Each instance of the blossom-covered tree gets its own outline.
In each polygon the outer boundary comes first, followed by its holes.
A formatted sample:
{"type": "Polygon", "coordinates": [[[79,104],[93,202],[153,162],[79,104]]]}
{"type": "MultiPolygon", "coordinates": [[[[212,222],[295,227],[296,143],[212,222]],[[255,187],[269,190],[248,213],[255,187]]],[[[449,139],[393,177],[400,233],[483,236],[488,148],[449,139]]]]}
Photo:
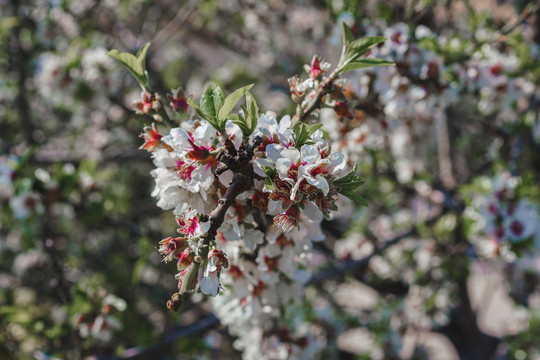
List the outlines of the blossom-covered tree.
{"type": "Polygon", "coordinates": [[[1,6],[0,36],[3,44],[1,89],[0,222],[0,358],[142,358],[150,356],[267,359],[319,358],[406,359],[535,359],[538,355],[538,246],[540,235],[538,72],[539,65],[538,3],[497,3],[488,14],[484,3],[464,1],[404,2],[341,1],[259,2],[244,0],[81,2],[10,1],[1,6]],[[131,74],[118,68],[112,57],[124,64],[131,74]]]}

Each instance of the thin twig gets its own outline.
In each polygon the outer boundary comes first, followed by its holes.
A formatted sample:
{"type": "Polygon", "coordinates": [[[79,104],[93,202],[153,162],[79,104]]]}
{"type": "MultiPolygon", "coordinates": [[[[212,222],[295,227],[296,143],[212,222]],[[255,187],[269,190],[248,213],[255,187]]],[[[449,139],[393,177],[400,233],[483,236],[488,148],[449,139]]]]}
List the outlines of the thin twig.
{"type": "Polygon", "coordinates": [[[297,114],[300,122],[305,122],[313,112],[321,107],[321,102],[324,96],[331,92],[333,81],[337,78],[337,74],[335,71],[322,83],[317,91],[317,94],[314,100],[308,105],[306,109],[302,108],[302,114],[297,114]]]}
{"type": "Polygon", "coordinates": [[[361,259],[355,260],[349,260],[339,264],[329,269],[313,275],[310,280],[306,284],[306,286],[318,284],[335,277],[344,275],[367,266],[373,257],[381,253],[389,247],[396,244],[401,241],[401,240],[411,236],[416,233],[416,228],[414,228],[387,241],[383,244],[375,249],[371,254],[361,259]]]}
{"type": "Polygon", "coordinates": [[[514,23],[509,23],[502,27],[499,31],[494,34],[496,39],[497,37],[507,35],[524,22],[531,16],[536,13],[540,10],[540,1],[536,1],[536,4],[532,8],[526,7],[514,23]]]}
{"type": "Polygon", "coordinates": [[[207,316],[200,319],[189,325],[181,327],[174,331],[168,333],[168,335],[159,343],[146,347],[135,347],[126,349],[122,356],[117,357],[115,356],[98,356],[93,359],[95,360],[120,360],[148,358],[150,356],[155,355],[159,355],[163,348],[175,342],[180,338],[192,336],[201,333],[218,325],[220,320],[213,314],[207,316]]]}
{"type": "Polygon", "coordinates": [[[450,140],[448,132],[448,126],[446,117],[437,117],[436,120],[437,146],[438,159],[440,180],[446,189],[452,189],[456,186],[456,181],[453,174],[450,144],[450,140]]]}
{"type": "MultiPolygon", "coordinates": [[[[232,181],[222,198],[218,200],[218,205],[208,216],[210,227],[207,233],[202,239],[202,244],[199,249],[199,254],[203,262],[207,259],[210,246],[215,239],[218,230],[224,222],[226,212],[236,201],[237,196],[253,187],[254,174],[252,161],[254,149],[263,141],[259,136],[251,145],[246,148],[241,148],[237,153],[236,149],[229,149],[225,152],[219,155],[218,159],[223,158],[227,158],[231,160],[227,164],[234,173],[232,181]]],[[[194,261],[182,279],[182,283],[178,293],[184,299],[194,287],[194,280],[202,263],[194,261]]]]}
{"type": "Polygon", "coordinates": [[[200,0],[190,0],[186,5],[181,8],[173,19],[160,31],[155,35],[151,41],[152,43],[152,47],[151,51],[156,51],[162,47],[165,43],[182,25],[186,21],[196,8],[200,0]]]}

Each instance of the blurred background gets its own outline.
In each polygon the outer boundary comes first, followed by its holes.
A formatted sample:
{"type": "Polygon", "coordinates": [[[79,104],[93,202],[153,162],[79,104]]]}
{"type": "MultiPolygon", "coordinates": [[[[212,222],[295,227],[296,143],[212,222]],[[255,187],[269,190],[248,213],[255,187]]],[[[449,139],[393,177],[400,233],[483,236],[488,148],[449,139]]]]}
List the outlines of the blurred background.
{"type": "MultiPolygon", "coordinates": [[[[339,118],[332,109],[320,115],[330,140],[357,163],[367,181],[360,192],[371,206],[359,210],[348,203],[340,217],[322,224],[328,239],[315,246],[312,268],[315,276],[305,290],[304,320],[318,339],[318,350],[302,358],[342,359],[540,359],[537,243],[540,233],[537,207],[540,200],[540,121],[538,116],[540,19],[535,1],[425,0],[395,1],[315,0],[311,1],[205,0],[175,1],[117,0],[0,0],[0,205],[0,359],[146,359],[241,359],[242,347],[213,314],[209,301],[197,295],[176,314],[167,310],[166,302],[177,285],[173,265],[163,263],[155,248],[160,240],[176,232],[174,216],[154,205],[151,156],[142,150],[139,135],[149,119],[133,113],[132,102],[140,99],[140,89],[129,73],[105,54],[112,48],[133,53],[150,41],[147,65],[153,87],[163,95],[180,86],[197,99],[208,82],[219,82],[228,93],[251,82],[261,110],[293,115],[296,107],[290,100],[288,77],[302,73],[315,54],[336,65],[341,49],[341,21],[346,21],[357,36],[384,34],[392,43],[380,49],[380,56],[396,61],[394,69],[349,74],[351,117],[339,118]],[[514,206],[527,202],[521,225],[526,238],[494,234],[505,220],[486,216],[485,206],[493,196],[514,206]]],[[[286,343],[288,337],[274,329],[269,334],[286,343]]],[[[267,358],[294,358],[291,352],[267,358]]]]}

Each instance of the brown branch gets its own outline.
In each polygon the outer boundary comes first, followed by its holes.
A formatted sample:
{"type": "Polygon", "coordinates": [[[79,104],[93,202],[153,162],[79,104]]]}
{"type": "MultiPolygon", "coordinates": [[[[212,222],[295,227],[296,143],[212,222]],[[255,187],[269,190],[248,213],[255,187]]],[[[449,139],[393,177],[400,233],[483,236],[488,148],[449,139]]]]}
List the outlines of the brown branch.
{"type": "Polygon", "coordinates": [[[525,8],[523,11],[514,23],[509,23],[502,27],[499,31],[494,34],[495,39],[499,38],[499,36],[503,36],[508,34],[524,22],[531,16],[536,13],[540,10],[540,3],[538,0],[534,6],[525,8]]]}
{"type": "Polygon", "coordinates": [[[389,247],[398,243],[402,240],[416,233],[416,228],[414,228],[393,238],[385,242],[385,243],[378,247],[370,254],[361,259],[355,260],[348,260],[329,269],[313,275],[310,280],[306,284],[306,286],[319,284],[332,278],[340,276],[366,268],[373,257],[381,253],[389,247]]]}
{"type": "Polygon", "coordinates": [[[456,181],[453,172],[450,145],[450,140],[448,132],[448,127],[446,118],[438,118],[436,121],[437,147],[438,160],[439,166],[439,176],[442,183],[446,189],[452,189],[456,186],[456,181]]]}
{"type": "Polygon", "coordinates": [[[191,0],[181,8],[173,19],[160,31],[155,35],[151,41],[152,45],[152,51],[156,51],[160,49],[173,34],[180,29],[183,24],[196,9],[200,1],[201,0],[191,0]]]}
{"type": "Polygon", "coordinates": [[[302,113],[297,115],[300,122],[305,122],[313,112],[321,107],[321,102],[324,96],[331,92],[334,80],[338,77],[335,71],[322,83],[317,91],[317,95],[313,101],[308,105],[306,109],[302,108],[302,113]]]}
{"type": "Polygon", "coordinates": [[[213,328],[219,325],[219,319],[214,314],[210,314],[196,321],[192,324],[180,327],[168,333],[168,335],[159,343],[146,347],[134,347],[126,349],[122,356],[101,356],[99,355],[94,358],[97,360],[108,360],[131,359],[146,359],[150,356],[162,355],[163,348],[172,344],[180,338],[183,338],[196,335],[213,328]]]}
{"type": "MultiPolygon", "coordinates": [[[[190,266],[187,272],[182,279],[182,285],[177,294],[173,294],[172,300],[176,303],[177,301],[182,302],[196,285],[193,280],[197,274],[202,263],[207,260],[209,249],[217,234],[218,230],[224,222],[226,211],[235,203],[237,196],[253,187],[253,180],[255,176],[253,169],[252,159],[254,154],[254,149],[262,142],[262,138],[257,138],[254,143],[246,148],[242,146],[238,151],[229,149],[218,156],[234,173],[233,179],[223,197],[218,200],[218,205],[208,216],[208,221],[210,221],[210,227],[208,231],[201,241],[199,256],[190,266]]],[[[170,309],[178,311],[178,303],[170,309]]]]}
{"type": "Polygon", "coordinates": [[[11,4],[13,16],[17,16],[20,23],[13,28],[11,45],[10,50],[13,56],[11,64],[14,68],[15,72],[18,76],[17,87],[17,94],[15,98],[15,106],[26,142],[30,145],[35,145],[36,141],[33,137],[35,127],[32,122],[28,100],[28,96],[26,86],[26,81],[30,76],[28,73],[28,66],[30,59],[30,55],[23,47],[20,34],[24,24],[25,27],[33,27],[34,24],[29,25],[32,21],[31,19],[19,16],[19,12],[20,4],[18,0],[13,0],[11,4]]]}
{"type": "MultiPolygon", "coordinates": [[[[376,255],[380,254],[390,247],[398,243],[404,239],[417,234],[418,227],[414,225],[411,229],[394,237],[375,247],[374,251],[370,254],[361,259],[355,260],[349,260],[336,265],[329,269],[316,274],[305,284],[307,285],[315,285],[335,277],[340,276],[353,272],[361,271],[366,268],[372,258],[376,255]]],[[[434,224],[443,216],[451,211],[462,212],[462,204],[456,203],[451,199],[447,199],[441,212],[431,217],[424,222],[425,225],[430,226],[434,224]]]]}

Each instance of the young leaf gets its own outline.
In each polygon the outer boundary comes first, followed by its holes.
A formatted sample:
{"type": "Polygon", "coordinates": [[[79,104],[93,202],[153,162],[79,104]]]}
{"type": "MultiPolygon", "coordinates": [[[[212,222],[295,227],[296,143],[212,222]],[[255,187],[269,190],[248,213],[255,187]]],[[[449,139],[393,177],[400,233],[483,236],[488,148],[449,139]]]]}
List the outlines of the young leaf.
{"type": "Polygon", "coordinates": [[[244,111],[247,111],[246,119],[247,125],[249,132],[249,136],[254,132],[256,128],[258,123],[258,119],[259,115],[258,116],[259,109],[255,98],[251,93],[247,92],[246,95],[246,107],[244,111]]]}
{"type": "Polygon", "coordinates": [[[375,37],[368,37],[356,40],[350,43],[347,58],[354,60],[368,52],[370,49],[383,42],[386,41],[386,37],[377,36],[375,37]]]}
{"type": "Polygon", "coordinates": [[[355,164],[352,170],[345,176],[336,180],[334,180],[334,184],[337,185],[342,188],[344,187],[348,184],[354,181],[357,181],[355,182],[361,181],[362,184],[364,181],[360,176],[356,176],[355,174],[357,170],[357,164],[355,164]]]}
{"type": "Polygon", "coordinates": [[[268,166],[262,166],[262,169],[267,177],[272,178],[273,178],[277,171],[274,169],[268,166]]]}
{"type": "Polygon", "coordinates": [[[187,104],[194,108],[198,115],[206,119],[206,115],[204,114],[198,104],[195,103],[192,96],[191,96],[187,98],[187,104]]]}
{"type": "Polygon", "coordinates": [[[355,175],[355,174],[357,170],[357,165],[355,165],[351,171],[345,176],[341,178],[334,181],[334,185],[338,186],[339,187],[344,191],[352,191],[359,187],[360,185],[364,183],[364,179],[362,177],[355,175]]]}
{"type": "Polygon", "coordinates": [[[148,80],[145,65],[145,59],[150,43],[147,43],[140,49],[136,56],[126,52],[121,52],[115,49],[109,51],[107,55],[117,60],[123,64],[132,74],[142,87],[149,87],[148,80]]]}
{"type": "Polygon", "coordinates": [[[360,205],[365,206],[367,207],[368,205],[367,201],[358,195],[352,192],[348,191],[342,191],[341,194],[347,197],[355,202],[359,203],[360,205]]]}
{"type": "MultiPolygon", "coordinates": [[[[239,126],[241,130],[244,137],[248,137],[250,135],[247,123],[244,117],[239,114],[230,114],[228,117],[233,123],[239,126]]],[[[242,110],[246,108],[243,107],[242,105],[242,110]]],[[[244,114],[247,112],[244,110],[244,114]]]]}
{"type": "Polygon", "coordinates": [[[293,129],[295,144],[295,148],[299,148],[305,144],[307,144],[309,140],[309,126],[304,123],[300,122],[297,122],[293,129]]]}
{"type": "Polygon", "coordinates": [[[187,99],[187,101],[188,105],[189,105],[195,109],[200,111],[200,108],[198,104],[193,100],[193,96],[189,96],[187,99]]]}
{"type": "Polygon", "coordinates": [[[266,166],[262,166],[262,170],[263,170],[266,176],[266,177],[264,180],[264,184],[266,188],[270,190],[275,190],[272,179],[275,175],[276,174],[276,170],[271,168],[271,167],[266,166]]]}
{"type": "Polygon", "coordinates": [[[304,145],[308,145],[313,144],[311,137],[312,134],[323,126],[322,124],[315,124],[310,126],[302,122],[298,122],[294,127],[293,130],[295,142],[295,147],[300,148],[304,145]]]}
{"type": "Polygon", "coordinates": [[[343,36],[342,43],[343,41],[343,46],[345,46],[350,43],[354,41],[354,36],[349,26],[344,22],[342,22],[343,32],[343,36]]]}
{"type": "Polygon", "coordinates": [[[375,58],[369,58],[365,59],[360,59],[349,63],[342,67],[339,74],[343,74],[350,71],[363,68],[395,65],[395,63],[381,59],[375,58]]]}
{"type": "Polygon", "coordinates": [[[340,188],[339,193],[360,204],[364,206],[368,206],[367,202],[363,198],[353,192],[358,188],[358,187],[364,183],[364,179],[362,177],[355,175],[357,168],[356,164],[351,171],[345,176],[341,178],[334,181],[334,185],[340,188]]]}
{"type": "Polygon", "coordinates": [[[205,114],[205,118],[217,118],[217,114],[223,103],[223,99],[224,97],[223,92],[219,86],[215,85],[211,85],[206,89],[201,97],[199,104],[201,112],[205,114]],[[218,107],[216,110],[216,106],[218,107]]]}
{"type": "Polygon", "coordinates": [[[273,183],[271,178],[267,177],[264,180],[264,186],[269,190],[275,190],[273,183]]]}
{"type": "Polygon", "coordinates": [[[224,100],[223,105],[220,109],[217,117],[221,120],[227,118],[227,117],[241,98],[254,86],[251,84],[238,89],[232,93],[224,100]]]}
{"type": "Polygon", "coordinates": [[[215,85],[213,88],[213,99],[215,115],[216,119],[218,116],[218,114],[223,105],[225,98],[225,94],[221,87],[219,85],[215,85]]]}
{"type": "Polygon", "coordinates": [[[148,50],[150,46],[150,43],[146,43],[137,53],[136,57],[139,62],[142,66],[143,69],[146,69],[146,58],[148,50]]]}
{"type": "Polygon", "coordinates": [[[234,122],[237,121],[245,121],[243,117],[239,114],[231,114],[227,117],[232,121],[234,122]]]}
{"type": "Polygon", "coordinates": [[[309,127],[309,132],[310,136],[318,130],[323,127],[323,124],[319,123],[315,124],[314,124],[309,127]]]}

